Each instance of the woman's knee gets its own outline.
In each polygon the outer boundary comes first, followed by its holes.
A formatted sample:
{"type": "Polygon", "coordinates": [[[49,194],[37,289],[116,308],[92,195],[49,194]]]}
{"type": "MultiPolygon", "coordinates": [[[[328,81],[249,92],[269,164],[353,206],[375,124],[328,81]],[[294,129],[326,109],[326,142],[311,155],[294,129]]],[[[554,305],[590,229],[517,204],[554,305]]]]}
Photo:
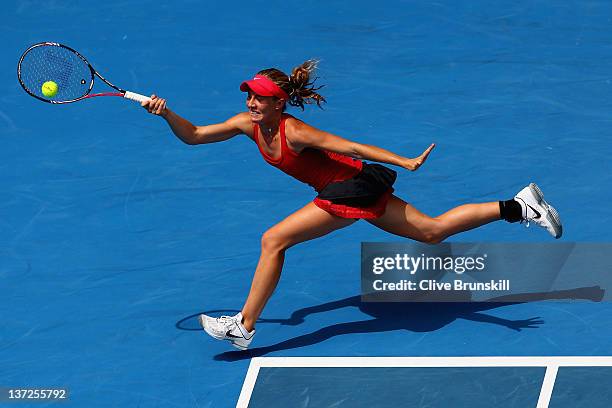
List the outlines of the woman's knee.
{"type": "Polygon", "coordinates": [[[430,229],[423,229],[416,231],[400,232],[395,234],[424,243],[429,244],[437,244],[443,241],[446,237],[442,230],[434,228],[430,229]]]}
{"type": "Polygon", "coordinates": [[[423,239],[420,241],[427,244],[434,245],[442,242],[446,237],[442,234],[438,232],[432,232],[424,234],[423,239]]]}
{"type": "Polygon", "coordinates": [[[437,244],[443,241],[447,237],[444,226],[442,221],[433,218],[431,223],[426,230],[422,231],[422,236],[419,240],[424,243],[429,244],[437,244]]]}
{"type": "Polygon", "coordinates": [[[287,249],[291,244],[289,240],[282,234],[278,232],[273,228],[266,231],[262,236],[261,240],[262,252],[281,252],[287,249]]]}

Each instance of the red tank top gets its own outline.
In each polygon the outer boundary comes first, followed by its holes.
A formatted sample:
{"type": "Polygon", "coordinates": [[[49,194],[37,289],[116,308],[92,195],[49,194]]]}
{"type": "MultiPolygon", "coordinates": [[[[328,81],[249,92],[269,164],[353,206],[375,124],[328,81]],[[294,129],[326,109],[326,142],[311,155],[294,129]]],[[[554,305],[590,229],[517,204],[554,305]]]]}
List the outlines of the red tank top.
{"type": "Polygon", "coordinates": [[[280,157],[275,159],[266,154],[262,148],[259,139],[259,126],[254,123],[254,130],[253,137],[262,155],[267,162],[300,181],[309,184],[318,192],[325,188],[330,182],[343,181],[353,177],[361,171],[363,165],[361,161],[338,153],[310,148],[304,149],[298,154],[291,150],[287,145],[285,133],[285,122],[288,116],[283,116],[280,125],[280,142],[281,152],[280,157]]]}

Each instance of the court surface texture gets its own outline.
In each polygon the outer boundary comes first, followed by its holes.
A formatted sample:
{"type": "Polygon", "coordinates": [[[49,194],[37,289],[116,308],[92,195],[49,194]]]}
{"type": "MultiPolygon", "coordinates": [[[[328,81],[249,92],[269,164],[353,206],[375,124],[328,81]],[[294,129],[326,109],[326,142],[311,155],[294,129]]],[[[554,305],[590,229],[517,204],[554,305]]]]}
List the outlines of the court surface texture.
{"type": "MultiPolygon", "coordinates": [[[[239,84],[259,70],[273,66],[287,70],[309,58],[320,58],[319,81],[328,105],[287,111],[321,129],[408,156],[417,155],[433,141],[438,145],[420,171],[400,170],[395,193],[429,215],[437,215],[459,204],[507,199],[534,180],[562,215],[565,242],[610,242],[612,92],[612,3],[595,1],[349,2],[270,2],[135,1],[12,2],[3,6],[0,114],[0,388],[68,388],[68,402],[0,402],[1,406],[160,407],[252,407],[608,407],[611,399],[612,306],[605,302],[456,303],[367,305],[360,302],[360,242],[401,242],[363,221],[327,236],[289,249],[279,286],[265,309],[250,350],[242,353],[205,335],[197,323],[198,313],[229,314],[241,309],[257,262],[262,232],[314,198],[314,191],[264,163],[255,145],[244,135],[220,144],[187,146],[174,137],[165,122],[125,99],[100,98],[58,107],[43,103],[25,94],[16,80],[16,61],[33,42],[56,41],[77,49],[110,81],[135,92],[162,95],[173,110],[197,124],[217,123],[245,109],[239,84]]],[[[499,222],[451,238],[453,242],[553,242],[543,229],[499,222]]]]}

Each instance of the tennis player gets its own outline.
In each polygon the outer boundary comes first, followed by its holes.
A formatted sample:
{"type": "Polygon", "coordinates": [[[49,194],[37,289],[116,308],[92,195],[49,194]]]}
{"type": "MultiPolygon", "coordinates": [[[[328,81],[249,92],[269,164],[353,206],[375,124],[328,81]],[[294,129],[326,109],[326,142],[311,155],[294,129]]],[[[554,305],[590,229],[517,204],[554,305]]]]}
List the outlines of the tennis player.
{"type": "Polygon", "coordinates": [[[354,142],[313,127],[285,112],[287,104],[304,109],[305,104],[316,104],[320,107],[325,100],[314,85],[313,73],[317,62],[310,60],[293,69],[290,76],[275,68],[264,69],[240,85],[240,90],[246,93],[246,112],[240,113],[221,123],[204,126],[195,126],[168,108],[166,100],[155,95],[141,105],[149,112],[164,118],[176,136],[187,144],[194,145],[225,141],[239,134],[247,135],[256,145],[265,161],[300,181],[309,184],[317,193],[316,198],[265,232],[261,241],[261,254],[247,299],[240,313],[234,316],[211,317],[200,314],[200,322],[205,331],[215,339],[226,340],[239,349],[247,349],[255,334],[255,323],[279,281],[286,250],[299,243],[320,237],[363,219],[375,226],[396,235],[427,243],[438,243],[450,236],[498,220],[513,222],[532,222],[544,228],[557,239],[562,236],[562,227],[558,213],[545,201],[539,188],[533,183],[521,190],[512,200],[462,205],[436,217],[428,216],[393,194],[396,172],[382,165],[366,163],[362,160],[389,164],[412,171],[420,169],[436,145],[431,145],[415,158],[408,158],[378,147],[354,142]]]}

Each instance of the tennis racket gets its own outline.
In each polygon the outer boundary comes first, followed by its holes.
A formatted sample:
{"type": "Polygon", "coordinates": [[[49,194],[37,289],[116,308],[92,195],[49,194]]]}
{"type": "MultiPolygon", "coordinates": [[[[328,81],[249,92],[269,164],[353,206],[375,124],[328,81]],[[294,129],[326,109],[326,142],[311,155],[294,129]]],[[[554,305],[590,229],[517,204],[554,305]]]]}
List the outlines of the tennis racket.
{"type": "Polygon", "coordinates": [[[70,103],[89,98],[103,96],[117,96],[132,100],[140,103],[151,99],[140,94],[124,90],[114,85],[100,75],[84,57],[72,48],[58,43],[48,42],[42,42],[30,46],[23,54],[19,60],[18,67],[18,79],[20,84],[28,94],[42,101],[54,104],[61,104],[70,103]],[[98,78],[118,92],[92,93],[95,77],[98,78]],[[49,81],[53,81],[51,91],[43,92],[43,84],[49,85],[49,81]]]}

